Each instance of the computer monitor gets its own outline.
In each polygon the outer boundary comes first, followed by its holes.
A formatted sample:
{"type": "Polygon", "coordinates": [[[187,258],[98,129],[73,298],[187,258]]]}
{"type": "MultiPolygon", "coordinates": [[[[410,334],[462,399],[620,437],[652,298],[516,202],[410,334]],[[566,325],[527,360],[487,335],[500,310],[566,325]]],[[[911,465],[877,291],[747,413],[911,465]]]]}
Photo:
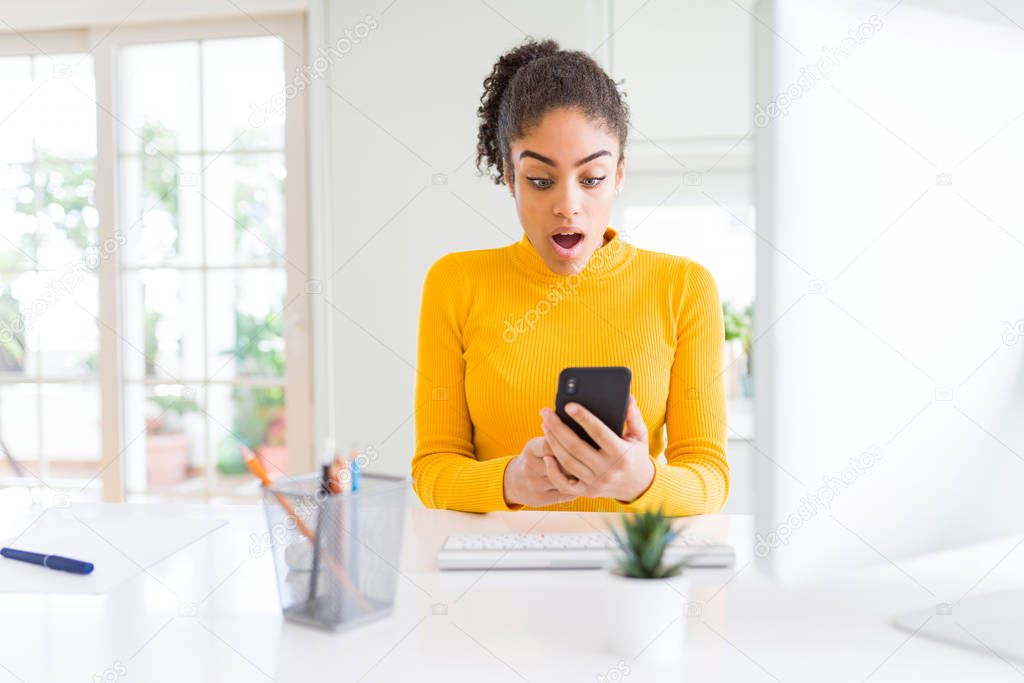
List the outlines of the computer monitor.
{"type": "MultiPolygon", "coordinates": [[[[812,581],[836,570],[909,557],[1024,531],[1024,90],[1024,30],[986,3],[909,0],[772,0],[757,6],[756,197],[758,244],[754,356],[757,465],[757,558],[762,567],[786,584],[812,581]]],[[[1024,629],[1017,629],[1017,654],[1024,656],[1024,629]]]]}

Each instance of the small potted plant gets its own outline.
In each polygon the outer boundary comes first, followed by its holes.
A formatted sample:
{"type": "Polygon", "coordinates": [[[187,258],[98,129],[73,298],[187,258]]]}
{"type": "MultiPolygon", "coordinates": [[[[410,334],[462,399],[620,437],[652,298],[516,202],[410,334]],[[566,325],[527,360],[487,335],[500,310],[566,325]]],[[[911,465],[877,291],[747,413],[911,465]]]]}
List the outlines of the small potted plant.
{"type": "Polygon", "coordinates": [[[199,412],[199,407],[191,398],[169,395],[150,396],[149,401],[156,406],[159,412],[156,416],[146,418],[147,483],[150,487],[171,486],[187,479],[191,444],[189,436],[184,432],[183,418],[187,414],[199,412]]]}
{"type": "Polygon", "coordinates": [[[680,656],[683,650],[689,601],[687,581],[682,570],[694,560],[688,559],[669,564],[665,562],[665,552],[679,533],[673,528],[672,519],[659,510],[621,516],[622,531],[609,527],[619,549],[610,573],[616,587],[606,595],[614,603],[608,613],[615,617],[610,621],[606,646],[617,655],[649,661],[661,661],[680,656]]]}

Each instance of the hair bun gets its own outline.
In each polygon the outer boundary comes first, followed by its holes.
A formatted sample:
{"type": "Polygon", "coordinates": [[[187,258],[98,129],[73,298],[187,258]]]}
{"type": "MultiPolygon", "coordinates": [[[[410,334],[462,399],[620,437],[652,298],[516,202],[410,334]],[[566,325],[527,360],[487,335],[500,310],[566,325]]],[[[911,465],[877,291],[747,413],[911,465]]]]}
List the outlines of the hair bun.
{"type": "Polygon", "coordinates": [[[502,154],[498,143],[497,126],[502,98],[517,71],[530,62],[559,53],[561,49],[556,41],[548,39],[538,42],[529,36],[525,42],[501,56],[494,65],[490,74],[483,82],[484,91],[480,99],[481,105],[477,111],[480,124],[477,160],[478,169],[485,158],[498,169],[494,181],[500,184],[502,180],[502,154]]]}
{"type": "Polygon", "coordinates": [[[560,46],[556,41],[548,39],[538,42],[528,37],[524,43],[501,56],[493,67],[491,75],[484,82],[485,94],[481,98],[482,103],[489,93],[500,96],[504,88],[520,68],[531,61],[556,54],[560,51],[560,46]]]}

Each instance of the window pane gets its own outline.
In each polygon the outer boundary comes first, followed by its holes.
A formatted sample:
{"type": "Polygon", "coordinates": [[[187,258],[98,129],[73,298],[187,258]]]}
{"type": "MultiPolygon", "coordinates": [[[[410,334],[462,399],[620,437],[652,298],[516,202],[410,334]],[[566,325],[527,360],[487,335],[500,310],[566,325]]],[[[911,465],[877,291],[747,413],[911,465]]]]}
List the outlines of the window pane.
{"type": "Polygon", "coordinates": [[[30,100],[37,157],[44,159],[57,157],[72,159],[90,158],[96,155],[96,113],[93,59],[89,54],[55,54],[51,56],[38,56],[34,58],[34,93],[30,100]]]}
{"type": "Polygon", "coordinates": [[[178,42],[124,47],[119,52],[120,117],[125,123],[120,129],[120,149],[122,154],[141,154],[147,148],[168,153],[175,150],[197,151],[199,146],[198,59],[198,42],[178,42]],[[153,130],[159,131],[159,135],[153,136],[153,130]]]}
{"type": "Polygon", "coordinates": [[[81,269],[63,272],[51,271],[30,272],[0,276],[0,373],[10,376],[56,378],[70,378],[90,376],[96,374],[98,353],[98,282],[94,272],[81,269]]]}
{"type": "Polygon", "coordinates": [[[208,275],[208,324],[210,349],[209,366],[209,378],[223,381],[241,377],[252,378],[284,378],[285,356],[283,331],[285,314],[283,310],[286,287],[285,272],[280,269],[247,269],[233,272],[211,271],[208,275]]]}
{"type": "Polygon", "coordinates": [[[130,157],[121,160],[121,224],[125,239],[124,260],[125,265],[200,265],[202,256],[201,231],[201,199],[198,186],[200,177],[199,158],[195,156],[166,157],[159,154],[147,154],[141,157],[130,157]]]}
{"type": "Polygon", "coordinates": [[[202,386],[195,385],[164,384],[149,386],[129,382],[125,388],[125,444],[126,488],[131,491],[151,491],[182,490],[190,480],[202,483],[205,454],[203,440],[205,418],[202,386]]]}
{"type": "Polygon", "coordinates": [[[38,334],[40,374],[43,378],[81,377],[95,375],[98,362],[98,280],[94,273],[81,268],[62,272],[38,272],[39,300],[32,305],[32,325],[38,334]]]}
{"type": "Polygon", "coordinates": [[[50,475],[55,477],[90,478],[96,471],[96,464],[100,459],[100,403],[98,386],[91,384],[65,384],[42,384],[42,449],[47,459],[50,475]]]}
{"type": "Polygon", "coordinates": [[[171,269],[127,271],[124,276],[123,296],[124,336],[123,365],[125,378],[138,379],[145,377],[178,381],[203,377],[203,337],[202,318],[203,304],[202,277],[200,272],[184,272],[171,269]]]}
{"type": "Polygon", "coordinates": [[[36,216],[38,220],[37,258],[41,267],[66,269],[75,266],[84,265],[87,250],[95,248],[97,240],[98,212],[95,207],[95,167],[93,161],[76,161],[71,163],[53,162],[40,163],[36,168],[34,180],[35,192],[38,202],[36,216]]]}
{"type": "MultiPolygon", "coordinates": [[[[38,388],[33,384],[0,384],[0,434],[14,458],[24,465],[27,470],[39,474],[39,454],[40,450],[39,437],[38,388]]],[[[5,458],[0,465],[0,472],[12,475],[5,458]]]]}
{"type": "Polygon", "coordinates": [[[229,149],[282,148],[284,143],[284,124],[285,116],[283,50],[282,42],[275,36],[205,41],[202,45],[203,55],[203,77],[204,143],[208,151],[219,152],[229,149]]]}
{"type": "Polygon", "coordinates": [[[34,110],[27,104],[33,96],[32,66],[30,57],[0,57],[0,83],[4,84],[0,91],[0,121],[4,121],[0,128],[0,162],[24,162],[32,160],[33,118],[34,110]]]}
{"type": "Polygon", "coordinates": [[[120,215],[127,242],[122,252],[122,327],[127,349],[123,352],[125,440],[144,434],[126,449],[128,491],[203,492],[209,480],[229,488],[253,483],[241,459],[241,444],[256,448],[274,472],[284,467],[284,305],[286,292],[284,206],[284,59],[282,42],[271,36],[134,46],[120,51],[122,112],[137,135],[126,136],[119,162],[120,215]],[[279,109],[273,116],[263,103],[279,109]]]}
{"type": "Polygon", "coordinates": [[[253,449],[265,464],[271,476],[278,476],[287,472],[287,458],[285,395],[284,388],[277,386],[260,387],[213,385],[209,388],[211,424],[210,428],[211,452],[216,453],[218,480],[248,473],[242,460],[241,444],[253,449]]]}
{"type": "Polygon", "coordinates": [[[39,345],[38,320],[46,311],[45,303],[41,297],[41,277],[35,272],[0,274],[0,373],[12,377],[34,377],[38,370],[38,357],[39,345]]]}
{"type": "Polygon", "coordinates": [[[705,266],[714,276],[723,301],[728,300],[742,308],[753,302],[755,289],[755,270],[756,236],[748,226],[754,227],[753,206],[731,206],[727,212],[717,205],[698,205],[632,206],[625,209],[624,218],[626,230],[630,232],[631,240],[637,247],[685,256],[705,266]]]}
{"type": "Polygon", "coordinates": [[[0,199],[0,373],[5,380],[34,379],[43,383],[34,385],[0,385],[0,433],[17,456],[24,451],[35,461],[33,471],[51,478],[93,478],[100,455],[100,399],[95,377],[98,355],[98,284],[96,275],[98,214],[95,205],[96,104],[92,56],[85,54],[43,54],[32,57],[0,59],[0,199]]]}
{"type": "MultiPolygon", "coordinates": [[[[29,165],[0,165],[0,248],[0,271],[10,269],[22,269],[34,267],[36,257],[34,232],[36,224],[35,217],[35,191],[29,165]]],[[[5,125],[0,125],[0,131],[4,130],[5,125]]],[[[0,66],[5,62],[1,59],[0,66]]]]}
{"type": "Polygon", "coordinates": [[[285,174],[283,154],[251,154],[237,155],[225,154],[210,162],[205,177],[207,260],[213,265],[283,263],[285,254],[283,181],[285,174]]]}

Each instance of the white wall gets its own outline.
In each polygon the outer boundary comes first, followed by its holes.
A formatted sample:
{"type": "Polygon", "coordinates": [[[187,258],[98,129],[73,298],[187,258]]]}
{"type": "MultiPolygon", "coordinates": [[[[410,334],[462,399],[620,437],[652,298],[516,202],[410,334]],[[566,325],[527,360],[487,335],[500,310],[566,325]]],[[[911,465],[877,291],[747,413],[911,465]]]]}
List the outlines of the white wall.
{"type": "MultiPolygon", "coordinates": [[[[593,51],[600,64],[614,64],[613,77],[627,79],[635,126],[654,141],[676,141],[673,154],[687,155],[677,141],[695,138],[694,153],[701,159],[715,159],[721,154],[714,144],[728,146],[745,133],[752,100],[749,15],[737,6],[708,0],[615,2],[613,6],[598,1],[485,3],[474,0],[447,3],[448,10],[439,12],[437,3],[399,2],[393,4],[374,2],[329,2],[326,7],[330,43],[372,16],[378,26],[332,68],[330,106],[333,269],[340,268],[327,289],[333,300],[336,418],[340,446],[356,440],[380,454],[372,469],[407,474],[413,449],[416,337],[421,286],[429,264],[450,251],[502,246],[519,239],[522,233],[509,195],[475,172],[476,112],[484,78],[499,55],[528,35],[558,39],[565,48],[593,51]],[[432,175],[446,174],[447,185],[432,185],[432,175]]],[[[637,136],[649,153],[658,147],[637,136]]]]}
{"type": "Polygon", "coordinates": [[[612,61],[616,77],[623,78],[633,112],[632,121],[637,139],[647,137],[661,142],[682,139],[717,139],[743,137],[750,128],[753,82],[752,56],[753,20],[742,6],[753,2],[736,4],[729,0],[631,0],[615,3],[613,11],[615,26],[621,26],[612,37],[612,61]]]}
{"type": "Polygon", "coordinates": [[[355,440],[381,454],[373,469],[407,474],[413,447],[416,338],[421,285],[429,264],[450,251],[500,246],[518,240],[522,233],[509,195],[475,172],[476,112],[484,80],[497,56],[523,39],[525,32],[537,37],[552,36],[568,48],[590,50],[601,43],[604,17],[600,3],[578,0],[560,3],[532,2],[500,7],[503,17],[480,1],[453,3],[451,12],[438,12],[436,3],[398,2],[382,13],[378,2],[330,3],[329,21],[335,41],[370,15],[380,25],[337,64],[331,74],[332,195],[335,274],[328,289],[334,298],[337,425],[340,446],[355,440]],[[446,185],[433,185],[434,174],[445,174],[446,185]]]}

